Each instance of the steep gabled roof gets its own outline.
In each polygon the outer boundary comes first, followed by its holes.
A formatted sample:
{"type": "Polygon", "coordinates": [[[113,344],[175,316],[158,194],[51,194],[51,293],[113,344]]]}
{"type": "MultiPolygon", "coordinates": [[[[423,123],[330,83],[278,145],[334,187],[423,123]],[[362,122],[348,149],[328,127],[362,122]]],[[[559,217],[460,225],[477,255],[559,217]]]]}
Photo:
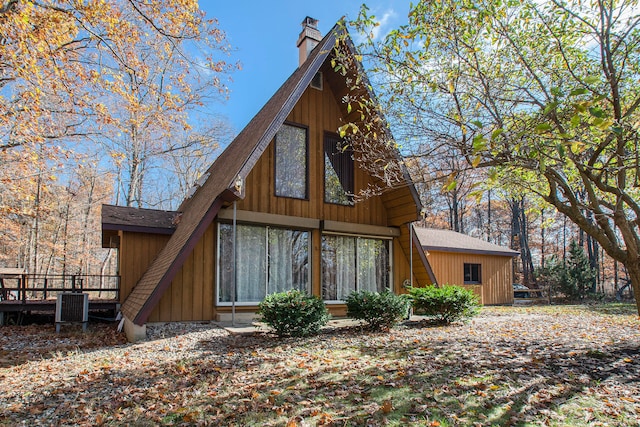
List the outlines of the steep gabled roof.
{"type": "Polygon", "coordinates": [[[415,227],[415,232],[423,248],[427,250],[434,251],[461,253],[467,253],[489,255],[507,256],[514,257],[519,255],[519,253],[506,247],[501,246],[481,240],[464,234],[449,230],[415,227]]]}
{"type": "Polygon", "coordinates": [[[309,85],[311,80],[331,51],[336,42],[338,29],[336,25],[311,53],[307,61],[298,68],[214,162],[208,170],[209,177],[190,199],[186,200],[179,209],[184,213],[170,240],[150,266],[122,305],[122,313],[135,323],[141,325],[145,323],[154,308],[195,245],[202,236],[224,203],[240,198],[242,194],[233,187],[237,177],[245,178],[256,163],[286,118],[309,85]]]}
{"type": "MultiPolygon", "coordinates": [[[[223,205],[243,197],[243,189],[235,186],[237,180],[243,181],[257,162],[309,85],[314,76],[318,72],[346,30],[337,24],[320,42],[310,54],[308,58],[287,80],[242,131],[220,155],[207,171],[208,178],[192,197],[184,201],[179,209],[183,213],[171,238],[141,278],[123,304],[122,311],[124,315],[138,325],[144,324],[196,244],[201,238],[223,205]]],[[[415,190],[408,179],[408,187],[419,210],[420,203],[415,190]]],[[[348,49],[353,49],[352,45],[348,42],[348,49]]]]}

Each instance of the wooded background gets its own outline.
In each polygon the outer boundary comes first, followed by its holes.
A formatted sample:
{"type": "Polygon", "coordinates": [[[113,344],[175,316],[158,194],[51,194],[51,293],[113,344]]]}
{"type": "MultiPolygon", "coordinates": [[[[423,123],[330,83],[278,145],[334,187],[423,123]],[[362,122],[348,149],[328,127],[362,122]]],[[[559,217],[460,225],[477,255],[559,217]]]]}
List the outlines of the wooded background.
{"type": "MultiPolygon", "coordinates": [[[[135,0],[107,2],[8,1],[0,1],[0,146],[0,266],[19,267],[33,274],[116,274],[113,254],[100,245],[100,206],[104,203],[174,210],[197,179],[235,134],[225,117],[211,117],[208,106],[227,97],[226,81],[239,66],[233,61],[225,34],[216,22],[208,19],[194,1],[163,0],[152,4],[135,0]]],[[[470,134],[462,139],[474,145],[466,154],[460,145],[443,144],[423,121],[429,114],[413,114],[422,108],[416,95],[381,93],[386,113],[423,201],[424,213],[419,225],[454,230],[520,251],[515,270],[517,281],[535,286],[535,270],[546,266],[550,259],[565,260],[571,240],[583,247],[598,274],[594,289],[612,294],[627,278],[624,267],[605,254],[599,243],[539,195],[512,185],[508,175],[496,176],[496,171],[483,168],[482,140],[470,134]]],[[[398,40],[418,40],[415,30],[405,28],[391,34],[386,42],[404,56],[404,63],[364,42],[365,61],[378,83],[381,58],[388,76],[401,76],[402,87],[414,89],[419,73],[402,75],[403,68],[420,54],[398,40]]],[[[456,76],[456,81],[435,82],[445,95],[464,94],[463,76],[456,76]]],[[[484,129],[475,121],[454,120],[441,109],[440,122],[461,129],[484,129]]],[[[421,2],[411,11],[417,29],[429,27],[417,18],[444,12],[435,7],[431,11],[421,2]]],[[[374,22],[365,14],[353,25],[356,30],[374,22]]],[[[637,15],[630,16],[628,28],[637,28],[637,15]]],[[[632,6],[636,2],[621,2],[610,10],[632,6]]],[[[637,32],[628,32],[626,38],[635,43],[637,32]]],[[[538,125],[534,130],[538,135],[549,130],[538,125]]],[[[485,2],[493,8],[500,2],[485,2]]],[[[494,129],[491,138],[501,136],[494,129]]]]}

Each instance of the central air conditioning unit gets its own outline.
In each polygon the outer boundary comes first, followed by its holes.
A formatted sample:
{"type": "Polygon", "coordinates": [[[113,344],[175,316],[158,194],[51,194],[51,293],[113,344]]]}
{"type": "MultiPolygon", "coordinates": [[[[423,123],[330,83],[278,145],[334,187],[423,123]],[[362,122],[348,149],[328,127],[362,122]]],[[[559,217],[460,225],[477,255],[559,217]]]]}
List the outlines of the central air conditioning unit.
{"type": "Polygon", "coordinates": [[[82,322],[83,331],[86,331],[88,320],[88,314],[89,310],[88,303],[88,293],[62,293],[57,296],[55,316],[56,333],[59,333],[61,323],[82,322]]]}

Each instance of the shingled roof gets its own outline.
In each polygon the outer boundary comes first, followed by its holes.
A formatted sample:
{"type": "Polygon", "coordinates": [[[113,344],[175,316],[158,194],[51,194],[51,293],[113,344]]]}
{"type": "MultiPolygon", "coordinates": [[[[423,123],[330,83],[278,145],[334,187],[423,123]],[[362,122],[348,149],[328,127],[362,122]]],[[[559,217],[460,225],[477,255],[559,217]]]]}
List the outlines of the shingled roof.
{"type": "Polygon", "coordinates": [[[105,204],[102,207],[102,230],[118,230],[153,233],[164,234],[172,234],[175,229],[176,223],[180,215],[179,212],[109,205],[105,204]]]}
{"type": "Polygon", "coordinates": [[[449,230],[427,228],[415,227],[414,229],[423,249],[434,251],[464,253],[495,255],[516,257],[519,253],[506,247],[501,246],[491,243],[457,232],[449,230]]]}
{"type": "Polygon", "coordinates": [[[307,61],[298,68],[241,132],[220,155],[208,170],[209,177],[190,199],[186,200],[179,209],[184,213],[170,240],[144,274],[123,304],[122,311],[124,315],[138,325],[143,325],[195,245],[202,236],[225,202],[229,202],[244,196],[233,187],[237,177],[244,179],[253,167],[301,96],[335,44],[339,29],[336,25],[311,53],[307,61]]]}
{"type": "MultiPolygon", "coordinates": [[[[220,155],[207,171],[208,178],[196,191],[194,195],[183,202],[179,209],[182,215],[169,241],[143,275],[122,305],[122,313],[134,323],[140,325],[144,324],[192,250],[216,216],[222,206],[244,197],[243,188],[237,188],[235,182],[244,180],[261,156],[310,83],[346,32],[343,26],[337,24],[320,42],[310,54],[308,58],[287,80],[249,123],[220,155]]],[[[407,184],[417,205],[420,206],[419,198],[410,180],[406,174],[407,184]]],[[[347,35],[346,47],[355,53],[347,35]]]]}

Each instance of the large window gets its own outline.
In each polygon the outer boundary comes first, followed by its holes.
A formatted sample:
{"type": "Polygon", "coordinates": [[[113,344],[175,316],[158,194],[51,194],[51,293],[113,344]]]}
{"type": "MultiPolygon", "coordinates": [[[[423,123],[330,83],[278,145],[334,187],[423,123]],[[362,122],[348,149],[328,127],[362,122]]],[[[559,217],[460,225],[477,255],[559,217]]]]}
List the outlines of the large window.
{"type": "Polygon", "coordinates": [[[304,128],[283,124],[275,137],[275,192],[276,196],[288,197],[302,199],[307,199],[307,165],[308,161],[307,148],[307,130],[304,128]]]}
{"type": "Polygon", "coordinates": [[[322,240],[322,299],[330,301],[343,301],[351,292],[356,290],[383,291],[390,286],[390,249],[389,240],[370,238],[335,235],[323,235],[322,240]]]}
{"type": "Polygon", "coordinates": [[[324,139],[325,189],[325,202],[329,203],[345,205],[353,205],[354,183],[354,171],[353,150],[349,147],[345,145],[338,135],[326,133],[324,139]]]}
{"type": "Polygon", "coordinates": [[[465,263],[464,266],[464,284],[481,284],[481,264],[465,263]]]}
{"type": "MultiPolygon", "coordinates": [[[[294,289],[309,290],[309,247],[310,241],[309,232],[260,226],[244,225],[236,225],[236,264],[237,271],[236,302],[245,303],[259,303],[269,294],[294,289]]],[[[218,302],[227,303],[232,301],[234,277],[233,246],[233,227],[229,224],[219,224],[219,285],[218,302]]]]}

